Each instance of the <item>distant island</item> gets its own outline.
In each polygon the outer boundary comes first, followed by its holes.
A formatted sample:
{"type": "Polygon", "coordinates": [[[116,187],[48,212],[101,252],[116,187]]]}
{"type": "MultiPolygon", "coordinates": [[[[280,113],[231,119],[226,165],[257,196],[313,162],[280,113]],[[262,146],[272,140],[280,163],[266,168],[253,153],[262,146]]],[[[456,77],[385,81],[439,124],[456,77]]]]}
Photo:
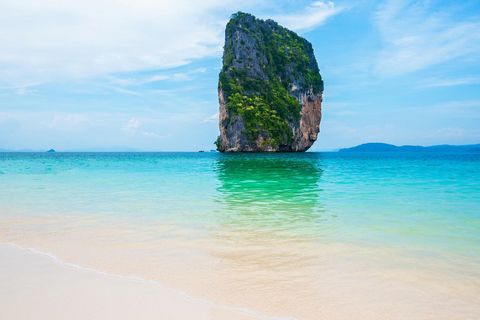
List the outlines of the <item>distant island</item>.
{"type": "Polygon", "coordinates": [[[454,145],[437,145],[425,147],[421,146],[403,145],[405,146],[396,146],[391,144],[381,143],[366,143],[354,147],[341,149],[337,152],[345,152],[343,153],[352,152],[429,152],[454,153],[458,153],[473,152],[480,153],[480,144],[466,145],[462,145],[458,146],[454,145]]]}
{"type": "Polygon", "coordinates": [[[321,107],[324,84],[313,51],[312,44],[294,32],[283,27],[273,20],[261,20],[248,13],[238,12],[232,16],[226,27],[222,69],[219,75],[218,93],[219,97],[219,123],[220,135],[215,143],[219,152],[302,152],[308,150],[317,139],[321,117],[321,107]]]}

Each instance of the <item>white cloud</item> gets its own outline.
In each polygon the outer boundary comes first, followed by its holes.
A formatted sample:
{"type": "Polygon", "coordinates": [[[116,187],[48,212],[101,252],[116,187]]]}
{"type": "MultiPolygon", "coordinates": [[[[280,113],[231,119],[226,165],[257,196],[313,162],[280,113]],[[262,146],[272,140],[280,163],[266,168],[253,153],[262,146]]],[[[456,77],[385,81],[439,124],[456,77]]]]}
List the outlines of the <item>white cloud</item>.
{"type": "Polygon", "coordinates": [[[334,3],[330,1],[326,2],[320,1],[315,1],[305,8],[303,12],[297,14],[283,15],[277,16],[272,19],[277,21],[282,25],[292,30],[297,31],[307,31],[324,24],[327,19],[339,13],[344,9],[340,8],[336,8],[334,3]]]}
{"type": "Polygon", "coordinates": [[[132,117],[131,120],[122,127],[121,130],[124,131],[132,133],[135,133],[138,128],[141,124],[141,122],[136,119],[134,118],[136,117],[132,117]]]}
{"type": "MultiPolygon", "coordinates": [[[[107,78],[111,84],[115,84],[123,86],[132,86],[145,84],[154,82],[171,80],[169,81],[192,81],[193,79],[192,75],[198,73],[202,73],[206,72],[207,68],[199,68],[194,70],[186,72],[181,73],[175,72],[177,73],[166,73],[158,74],[144,78],[134,79],[136,78],[121,78],[109,76],[107,78]]],[[[124,93],[129,93],[128,91],[124,93]]]]}
{"type": "Polygon", "coordinates": [[[107,78],[110,83],[110,84],[114,85],[125,86],[129,86],[135,84],[137,80],[133,78],[121,78],[110,76],[107,77],[107,78]]]}
{"type": "MultiPolygon", "coordinates": [[[[108,73],[136,71],[174,67],[186,64],[193,59],[221,55],[224,27],[220,21],[230,14],[235,1],[231,0],[210,0],[142,1],[128,0],[110,1],[84,0],[80,2],[76,1],[52,0],[43,1],[31,0],[20,0],[16,1],[1,1],[0,9],[0,80],[13,82],[28,79],[42,82],[64,78],[94,76],[108,73]]],[[[244,0],[245,8],[252,7],[253,0],[244,0]]]]}
{"type": "Polygon", "coordinates": [[[190,81],[194,79],[185,73],[176,73],[169,76],[167,76],[167,79],[174,81],[190,81]]]}
{"type": "Polygon", "coordinates": [[[155,75],[140,82],[147,83],[160,81],[167,80],[171,77],[170,76],[164,75],[155,75]]]}
{"type": "Polygon", "coordinates": [[[480,84],[480,78],[478,77],[464,77],[466,78],[452,79],[430,79],[422,81],[422,83],[417,87],[421,88],[440,87],[446,87],[464,85],[480,84]]]}
{"type": "Polygon", "coordinates": [[[190,81],[194,79],[187,74],[188,73],[174,73],[169,75],[164,75],[166,74],[152,76],[146,79],[140,80],[137,82],[140,84],[149,83],[153,82],[170,80],[173,81],[190,81]]]}
{"type": "Polygon", "coordinates": [[[449,13],[448,9],[436,10],[432,6],[431,1],[425,0],[421,1],[391,0],[386,2],[375,15],[375,23],[387,44],[387,48],[382,52],[376,66],[376,71],[388,75],[399,75],[427,68],[440,63],[460,58],[465,58],[472,54],[480,54],[480,24],[478,20],[470,21],[466,19],[457,22],[449,13]]]}
{"type": "Polygon", "coordinates": [[[36,82],[26,81],[28,82],[17,83],[13,85],[5,87],[4,88],[0,87],[0,91],[2,89],[12,90],[15,94],[21,95],[25,95],[36,92],[37,90],[31,88],[41,84],[43,83],[39,82],[36,82]]]}
{"type": "Polygon", "coordinates": [[[25,95],[31,92],[35,92],[37,90],[28,90],[27,87],[21,87],[17,89],[16,88],[15,93],[21,95],[25,95]]]}
{"type": "Polygon", "coordinates": [[[133,136],[138,136],[150,138],[168,138],[172,136],[170,133],[166,135],[162,135],[152,132],[146,131],[141,129],[142,123],[134,117],[132,117],[121,129],[121,130],[126,132],[128,135],[133,136]]]}
{"type": "Polygon", "coordinates": [[[120,93],[122,93],[130,95],[141,96],[142,94],[142,93],[135,91],[124,89],[125,88],[112,87],[112,89],[120,93]]]}
{"type": "Polygon", "coordinates": [[[209,117],[205,118],[203,122],[205,123],[208,122],[216,122],[219,118],[219,113],[215,113],[215,114],[209,117]]]}

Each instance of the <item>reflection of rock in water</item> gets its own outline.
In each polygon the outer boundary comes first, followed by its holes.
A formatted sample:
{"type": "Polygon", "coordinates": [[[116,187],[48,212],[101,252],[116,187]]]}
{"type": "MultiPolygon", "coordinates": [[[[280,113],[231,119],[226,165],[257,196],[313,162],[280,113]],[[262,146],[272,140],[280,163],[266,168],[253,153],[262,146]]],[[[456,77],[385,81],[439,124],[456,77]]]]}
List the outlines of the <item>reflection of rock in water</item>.
{"type": "Polygon", "coordinates": [[[319,271],[318,267],[325,251],[321,239],[331,225],[322,215],[323,209],[320,203],[321,189],[317,186],[322,174],[320,155],[306,153],[304,154],[232,154],[222,155],[216,163],[216,170],[220,184],[217,190],[219,194],[217,200],[220,204],[219,209],[215,211],[215,223],[214,237],[216,244],[209,254],[219,261],[216,265],[216,278],[229,286],[218,287],[218,296],[223,297],[234,297],[234,301],[240,305],[246,305],[264,314],[280,316],[299,316],[306,319],[315,314],[318,300],[319,271]]]}
{"type": "Polygon", "coordinates": [[[301,227],[316,220],[320,219],[321,206],[318,202],[320,190],[318,185],[322,172],[319,155],[315,154],[251,154],[244,154],[240,155],[226,155],[217,161],[216,170],[221,184],[218,188],[219,194],[218,200],[224,204],[224,218],[241,223],[252,223],[257,227],[271,227],[290,228],[301,227]]]}

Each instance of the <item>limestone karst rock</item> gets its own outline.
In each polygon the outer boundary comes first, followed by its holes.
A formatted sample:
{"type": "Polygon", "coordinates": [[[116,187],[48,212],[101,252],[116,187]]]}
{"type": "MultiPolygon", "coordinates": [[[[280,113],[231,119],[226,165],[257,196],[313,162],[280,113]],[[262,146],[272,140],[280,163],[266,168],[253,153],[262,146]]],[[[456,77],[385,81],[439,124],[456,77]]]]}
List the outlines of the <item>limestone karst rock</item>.
{"type": "Polygon", "coordinates": [[[217,150],[224,152],[299,152],[308,150],[317,139],[321,117],[321,105],[324,86],[311,44],[306,40],[272,20],[263,21],[247,13],[238,12],[232,16],[226,27],[222,69],[219,76],[218,92],[220,105],[219,116],[220,135],[216,142],[217,150]]]}

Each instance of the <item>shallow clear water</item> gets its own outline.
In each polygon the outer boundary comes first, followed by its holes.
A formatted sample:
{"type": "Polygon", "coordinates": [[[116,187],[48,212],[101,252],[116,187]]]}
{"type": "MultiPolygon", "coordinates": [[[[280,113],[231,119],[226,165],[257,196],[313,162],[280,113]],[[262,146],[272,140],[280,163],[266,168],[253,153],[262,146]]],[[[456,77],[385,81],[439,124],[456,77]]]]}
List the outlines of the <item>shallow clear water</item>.
{"type": "MultiPolygon", "coordinates": [[[[479,310],[480,278],[476,269],[480,269],[480,154],[364,153],[349,154],[333,153],[269,154],[161,153],[0,153],[0,241],[34,246],[84,265],[122,274],[145,276],[173,288],[231,306],[247,307],[262,314],[315,319],[320,314],[334,311],[319,311],[328,294],[343,296],[345,300],[334,308],[345,310],[358,308],[355,302],[363,290],[373,290],[380,295],[391,292],[381,286],[387,281],[395,288],[392,292],[410,294],[415,290],[430,292],[424,308],[460,298],[473,315],[479,310]]],[[[408,304],[408,297],[396,296],[396,300],[408,304]]],[[[404,314],[395,310],[394,318],[404,314]]],[[[368,305],[366,300],[357,304],[368,305]]]]}

